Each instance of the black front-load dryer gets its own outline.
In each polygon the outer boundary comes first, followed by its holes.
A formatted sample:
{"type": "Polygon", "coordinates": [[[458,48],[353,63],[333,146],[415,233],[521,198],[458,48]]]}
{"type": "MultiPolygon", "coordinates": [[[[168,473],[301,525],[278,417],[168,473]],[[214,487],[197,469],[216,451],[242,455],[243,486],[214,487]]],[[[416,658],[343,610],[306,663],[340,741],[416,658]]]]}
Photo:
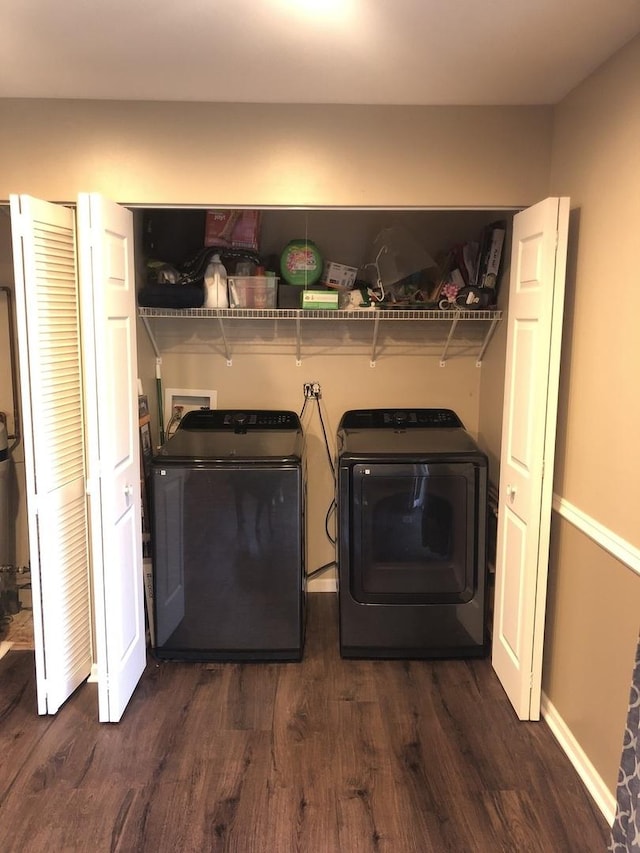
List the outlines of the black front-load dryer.
{"type": "Polygon", "coordinates": [[[486,653],[486,552],[487,459],[454,412],[448,409],[352,410],[343,415],[337,433],[338,474],[337,478],[340,647],[342,657],[367,657],[416,658],[481,656],[486,653]]]}
{"type": "Polygon", "coordinates": [[[226,410],[204,410],[187,413],[176,432],[153,458],[151,470],[152,535],[154,566],[155,652],[159,658],[204,660],[300,660],[303,653],[305,612],[304,508],[305,492],[303,435],[298,415],[289,411],[226,410]]]}

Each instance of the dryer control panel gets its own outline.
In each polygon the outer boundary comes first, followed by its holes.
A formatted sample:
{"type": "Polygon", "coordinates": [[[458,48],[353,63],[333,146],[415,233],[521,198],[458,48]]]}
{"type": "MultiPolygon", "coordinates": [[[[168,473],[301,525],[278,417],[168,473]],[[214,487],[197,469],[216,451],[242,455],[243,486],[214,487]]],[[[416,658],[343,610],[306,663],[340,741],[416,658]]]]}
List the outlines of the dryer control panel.
{"type": "Polygon", "coordinates": [[[463,424],[455,412],[449,409],[437,408],[429,408],[427,409],[381,409],[353,410],[345,412],[341,420],[339,428],[351,430],[356,429],[377,429],[444,428],[463,428],[463,424]]]}

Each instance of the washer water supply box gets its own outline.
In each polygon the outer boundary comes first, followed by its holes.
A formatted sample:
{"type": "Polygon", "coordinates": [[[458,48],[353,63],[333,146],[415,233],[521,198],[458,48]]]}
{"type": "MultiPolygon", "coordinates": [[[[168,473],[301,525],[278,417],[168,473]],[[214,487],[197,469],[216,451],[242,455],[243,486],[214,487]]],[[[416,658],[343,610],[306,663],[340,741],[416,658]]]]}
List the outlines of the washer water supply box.
{"type": "Polygon", "coordinates": [[[302,294],[302,309],[338,309],[339,297],[338,291],[308,290],[304,290],[302,294]]]}
{"type": "Polygon", "coordinates": [[[274,276],[236,276],[228,278],[229,302],[229,308],[241,308],[270,309],[276,307],[276,300],[278,279],[274,276]]]}

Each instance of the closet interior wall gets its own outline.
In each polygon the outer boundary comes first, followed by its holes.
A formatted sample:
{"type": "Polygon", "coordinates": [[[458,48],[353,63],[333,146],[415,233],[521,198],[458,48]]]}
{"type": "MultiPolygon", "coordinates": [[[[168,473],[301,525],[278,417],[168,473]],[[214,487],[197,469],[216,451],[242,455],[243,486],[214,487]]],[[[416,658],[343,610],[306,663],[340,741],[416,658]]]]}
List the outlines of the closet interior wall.
{"type": "MultiPolygon", "coordinates": [[[[324,421],[332,459],[335,454],[335,434],[342,412],[354,408],[383,407],[445,407],[454,409],[491,458],[491,478],[497,482],[500,447],[506,322],[502,318],[479,368],[472,347],[466,355],[452,355],[443,367],[432,343],[434,326],[427,321],[396,323],[388,333],[381,331],[375,366],[371,365],[370,349],[373,323],[351,323],[335,320],[302,321],[301,364],[296,364],[293,322],[246,319],[225,321],[225,334],[231,350],[231,365],[227,365],[217,319],[170,318],[152,321],[153,334],[161,356],[162,388],[215,389],[218,408],[258,408],[302,410],[304,381],[320,382],[322,398],[307,404],[303,419],[308,451],[308,558],[310,571],[333,560],[336,554],[325,530],[325,519],[334,495],[333,475],[328,462],[320,414],[324,421]]],[[[316,243],[324,259],[361,268],[373,259],[373,241],[384,228],[395,227],[408,234],[435,259],[459,243],[478,239],[484,225],[502,218],[508,222],[498,308],[506,309],[510,233],[514,210],[320,209],[270,209],[262,211],[259,248],[261,256],[278,255],[291,239],[306,238],[316,243]]],[[[138,321],[139,374],[153,414],[157,410],[155,370],[156,356],[144,325],[138,321]]],[[[139,242],[136,252],[139,286],[144,284],[143,209],[133,208],[139,242]]],[[[333,573],[327,572],[311,589],[333,588],[333,573]]],[[[335,517],[330,513],[328,526],[331,537],[335,532],[335,517]]],[[[158,427],[152,416],[153,439],[158,442],[158,427]]]]}

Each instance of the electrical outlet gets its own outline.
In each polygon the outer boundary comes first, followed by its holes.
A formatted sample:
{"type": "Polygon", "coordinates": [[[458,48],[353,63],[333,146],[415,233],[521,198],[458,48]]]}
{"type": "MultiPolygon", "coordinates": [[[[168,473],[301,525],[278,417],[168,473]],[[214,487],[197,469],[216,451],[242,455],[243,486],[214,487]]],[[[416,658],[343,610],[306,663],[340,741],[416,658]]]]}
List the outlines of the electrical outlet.
{"type": "Polygon", "coordinates": [[[303,385],[303,391],[305,398],[312,399],[321,399],[321,390],[320,383],[316,382],[305,382],[303,385]]]}

